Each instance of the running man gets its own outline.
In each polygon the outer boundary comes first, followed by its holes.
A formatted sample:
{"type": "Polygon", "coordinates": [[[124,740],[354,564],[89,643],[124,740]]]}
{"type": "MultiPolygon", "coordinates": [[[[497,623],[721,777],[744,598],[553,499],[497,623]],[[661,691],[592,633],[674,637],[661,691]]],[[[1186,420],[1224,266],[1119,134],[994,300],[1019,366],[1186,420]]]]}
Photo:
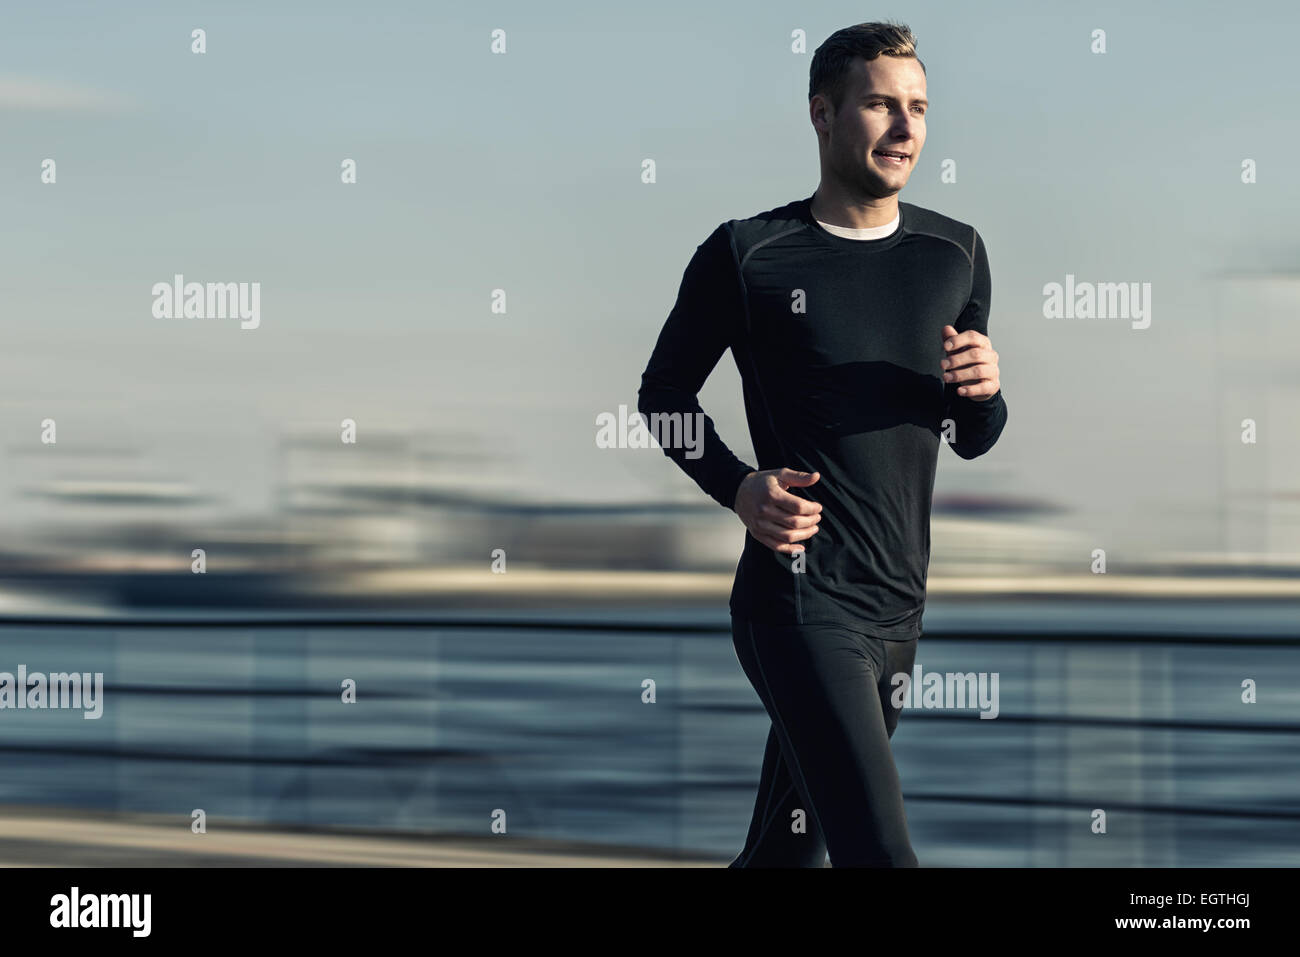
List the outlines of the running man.
{"type": "Polygon", "coordinates": [[[833,866],[916,866],[890,741],[901,712],[891,704],[894,674],[910,675],[921,631],[930,549],[930,513],[940,439],[963,459],[974,459],[994,446],[1007,420],[996,354],[987,335],[991,280],[983,239],[973,227],[896,198],[917,162],[926,137],[926,75],[909,28],[895,23],[865,23],[838,31],[817,48],[810,67],[809,111],[819,144],[820,182],[812,196],[718,227],[696,249],[640,382],[638,409],[649,422],[653,413],[697,413],[704,426],[703,454],[661,440],[665,453],[717,502],[737,513],[747,532],[729,603],[735,653],[771,720],[748,840],[732,867],[810,867],[833,866]],[[738,367],[757,471],[731,453],[698,403],[698,392],[728,347],[738,367]]]}

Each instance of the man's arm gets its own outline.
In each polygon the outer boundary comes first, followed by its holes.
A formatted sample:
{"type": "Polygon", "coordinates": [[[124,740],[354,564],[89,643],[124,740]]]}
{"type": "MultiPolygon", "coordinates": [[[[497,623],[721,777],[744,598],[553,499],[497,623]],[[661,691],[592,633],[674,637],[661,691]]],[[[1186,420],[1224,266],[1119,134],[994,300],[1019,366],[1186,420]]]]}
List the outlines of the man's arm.
{"type": "Polygon", "coordinates": [[[702,416],[703,430],[702,454],[695,458],[687,458],[687,449],[663,444],[663,451],[710,496],[727,509],[733,509],[740,480],[755,469],[739,459],[718,436],[712,419],[703,413],[697,398],[699,390],[743,325],[741,292],[731,247],[730,231],[724,222],[697,248],[684,272],[677,299],[664,324],[643,375],[638,394],[638,409],[650,427],[653,412],[702,416]]]}
{"type": "MultiPolygon", "coordinates": [[[[964,383],[948,382],[944,384],[944,406],[943,419],[952,419],[955,424],[952,450],[963,459],[973,459],[987,452],[998,440],[1007,419],[1007,407],[1001,391],[982,401],[957,394],[957,388],[964,383]]],[[[987,336],[988,318],[991,295],[991,277],[987,255],[982,237],[975,233],[972,291],[969,300],[954,325],[959,333],[972,329],[987,336]]]]}

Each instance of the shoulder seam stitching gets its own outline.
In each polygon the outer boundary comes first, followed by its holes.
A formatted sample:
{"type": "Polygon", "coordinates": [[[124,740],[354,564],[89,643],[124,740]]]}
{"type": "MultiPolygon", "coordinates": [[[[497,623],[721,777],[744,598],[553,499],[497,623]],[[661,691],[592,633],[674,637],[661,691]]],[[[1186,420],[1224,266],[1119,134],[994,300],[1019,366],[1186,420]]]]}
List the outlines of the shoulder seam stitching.
{"type": "Polygon", "coordinates": [[[936,233],[913,229],[907,230],[915,235],[930,236],[956,245],[967,257],[971,264],[972,275],[973,273],[973,258],[972,253],[968,252],[962,244],[948,236],[936,233]]]}
{"type": "Polygon", "coordinates": [[[743,259],[740,260],[738,266],[742,271],[745,264],[754,252],[771,242],[788,235],[808,228],[806,224],[801,223],[783,232],[767,238],[757,243],[747,251],[743,259]]]}

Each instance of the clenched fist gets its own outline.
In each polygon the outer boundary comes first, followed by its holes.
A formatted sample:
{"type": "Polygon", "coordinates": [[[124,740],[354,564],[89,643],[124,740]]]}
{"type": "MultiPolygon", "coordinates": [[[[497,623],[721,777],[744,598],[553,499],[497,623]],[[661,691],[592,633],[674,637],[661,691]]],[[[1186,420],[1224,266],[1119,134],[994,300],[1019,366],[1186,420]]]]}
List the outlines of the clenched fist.
{"type": "Polygon", "coordinates": [[[809,538],[818,531],[822,505],[796,496],[785,490],[793,486],[806,487],[818,482],[819,472],[809,473],[783,468],[751,472],[739,484],[734,504],[734,510],[755,539],[777,552],[793,555],[804,548],[795,544],[809,538]]]}

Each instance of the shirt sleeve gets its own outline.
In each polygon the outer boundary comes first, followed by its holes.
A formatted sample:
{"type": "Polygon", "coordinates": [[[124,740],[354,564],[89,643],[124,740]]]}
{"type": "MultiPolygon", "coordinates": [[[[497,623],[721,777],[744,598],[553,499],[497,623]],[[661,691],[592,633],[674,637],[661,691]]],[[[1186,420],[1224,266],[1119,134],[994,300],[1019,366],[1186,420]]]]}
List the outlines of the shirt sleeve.
{"type": "MultiPolygon", "coordinates": [[[[700,389],[743,325],[743,303],[729,228],[723,222],[697,248],[685,270],[675,302],[663,326],[642,377],[638,395],[638,408],[652,434],[660,438],[652,417],[658,412],[700,416],[692,421],[702,425],[703,438],[698,449],[683,448],[681,443],[660,441],[663,450],[700,488],[725,508],[733,509],[739,483],[754,468],[738,458],[719,437],[712,419],[704,413],[697,399],[700,389]]],[[[685,433],[699,436],[699,431],[685,433]]]]}
{"type": "MultiPolygon", "coordinates": [[[[955,425],[953,440],[950,444],[956,454],[964,459],[973,459],[985,453],[997,442],[1007,420],[1007,406],[1001,390],[983,401],[956,394],[959,382],[944,383],[944,420],[951,419],[955,425]]],[[[975,231],[974,237],[971,296],[954,325],[959,333],[972,329],[988,336],[988,318],[991,295],[991,275],[986,251],[982,237],[975,231]]]]}

